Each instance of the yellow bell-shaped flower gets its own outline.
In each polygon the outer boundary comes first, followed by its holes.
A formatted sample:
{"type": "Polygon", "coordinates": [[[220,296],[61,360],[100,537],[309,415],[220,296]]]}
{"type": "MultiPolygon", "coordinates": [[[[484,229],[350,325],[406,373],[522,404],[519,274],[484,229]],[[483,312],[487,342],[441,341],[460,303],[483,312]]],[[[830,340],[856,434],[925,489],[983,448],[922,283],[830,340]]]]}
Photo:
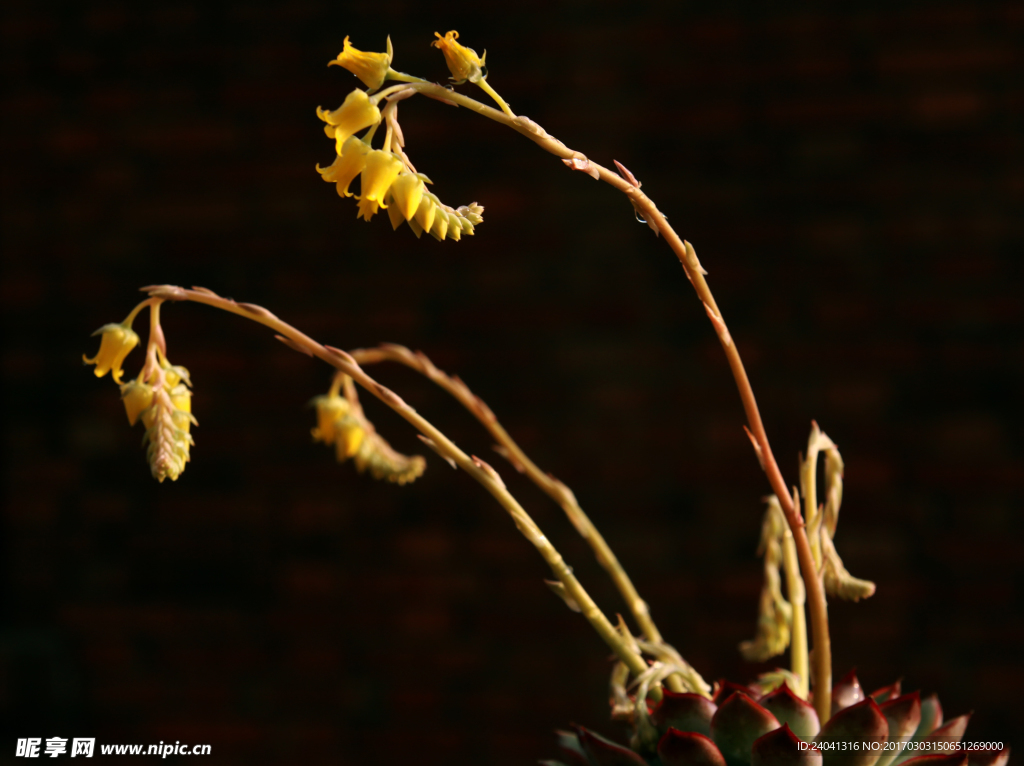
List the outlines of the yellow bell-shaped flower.
{"type": "Polygon", "coordinates": [[[122,398],[130,425],[134,425],[142,413],[150,409],[153,403],[154,392],[152,386],[137,380],[133,380],[121,385],[122,398]]]}
{"type": "Polygon", "coordinates": [[[334,61],[329,62],[328,66],[333,65],[339,65],[353,73],[372,90],[378,89],[386,79],[393,56],[392,44],[388,36],[386,53],[364,52],[353,47],[346,35],[343,50],[334,61]]]}
{"type": "Polygon", "coordinates": [[[473,50],[457,42],[459,35],[457,31],[451,30],[443,38],[439,33],[435,32],[437,39],[431,45],[440,49],[444,56],[449,69],[452,74],[452,80],[458,84],[468,80],[475,83],[483,78],[482,69],[485,65],[486,53],[481,57],[473,50]]]}
{"type": "Polygon", "coordinates": [[[326,122],[325,133],[336,140],[336,151],[340,155],[348,138],[357,132],[380,122],[381,114],[376,104],[372,103],[366,92],[356,89],[347,96],[341,107],[333,111],[328,111],[318,107],[317,112],[318,117],[326,122]]]}
{"type": "Polygon", "coordinates": [[[377,212],[379,206],[384,204],[384,198],[403,167],[402,162],[391,153],[383,150],[372,150],[367,156],[361,180],[361,191],[358,217],[369,220],[371,216],[377,212]]]}
{"type": "Polygon", "coordinates": [[[324,181],[335,183],[339,196],[347,197],[353,194],[347,190],[353,179],[362,172],[366,164],[366,159],[371,150],[371,146],[356,136],[351,136],[345,142],[340,153],[329,167],[321,169],[318,164],[316,168],[321,175],[324,181]]]}
{"type": "Polygon", "coordinates": [[[96,364],[94,374],[98,377],[103,377],[108,371],[112,371],[112,376],[115,382],[120,384],[123,372],[121,366],[128,353],[139,343],[139,336],[126,324],[105,324],[91,335],[102,334],[100,349],[96,356],[90,359],[83,355],[83,361],[88,364],[96,364]]]}

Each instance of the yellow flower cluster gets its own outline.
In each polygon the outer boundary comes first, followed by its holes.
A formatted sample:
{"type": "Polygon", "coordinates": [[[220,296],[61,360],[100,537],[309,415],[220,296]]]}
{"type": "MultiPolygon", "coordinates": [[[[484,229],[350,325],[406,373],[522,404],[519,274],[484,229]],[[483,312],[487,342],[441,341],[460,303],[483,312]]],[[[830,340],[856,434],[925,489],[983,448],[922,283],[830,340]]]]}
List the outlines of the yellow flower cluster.
{"type": "Polygon", "coordinates": [[[378,434],[373,426],[365,417],[360,406],[353,393],[348,393],[349,398],[339,395],[334,386],[328,394],[314,398],[311,403],[317,408],[317,425],[311,432],[314,440],[334,446],[337,459],[340,463],[352,458],[358,471],[362,473],[368,470],[373,478],[401,484],[413,481],[423,473],[426,464],[422,456],[406,456],[397,452],[378,434]]]}
{"type": "Polygon", "coordinates": [[[166,477],[176,481],[190,459],[190,448],[194,443],[189,427],[197,422],[191,411],[191,384],[188,370],[182,366],[170,365],[162,353],[158,352],[162,375],[156,376],[156,385],[137,379],[121,385],[122,398],[130,424],[134,425],[141,418],[146,431],[147,455],[153,477],[162,482],[166,477]]]}
{"type": "MultiPolygon", "coordinates": [[[[328,167],[315,166],[325,182],[334,183],[340,197],[356,197],[359,203],[357,217],[368,221],[382,208],[387,210],[394,229],[406,221],[418,238],[426,231],[439,240],[449,239],[460,240],[463,234],[472,235],[476,225],[482,222],[483,207],[476,204],[455,208],[445,205],[425,187],[431,182],[425,175],[416,172],[402,151],[403,141],[394,113],[389,116],[387,137],[383,149],[373,149],[371,142],[377,127],[394,106],[386,106],[383,115],[377,103],[393,89],[372,97],[367,92],[357,89],[350,93],[338,109],[331,111],[317,107],[317,116],[326,123],[324,129],[327,136],[335,141],[336,158],[328,167]],[[349,189],[358,175],[361,181],[360,193],[356,195],[349,189]],[[356,134],[369,128],[362,138],[356,134]]],[[[409,79],[389,68],[393,54],[389,40],[387,53],[362,52],[354,48],[346,37],[343,51],[333,63],[350,70],[374,91],[390,76],[409,79]]],[[[447,40],[446,57],[454,56],[459,60],[482,62],[475,53],[453,41],[457,34],[453,32],[437,42],[447,40]]],[[[480,71],[467,64],[466,72],[480,71]]]]}
{"type": "Polygon", "coordinates": [[[121,366],[126,356],[139,342],[138,335],[130,328],[136,311],[124,323],[103,325],[94,335],[102,333],[100,351],[91,359],[83,356],[84,362],[97,365],[93,373],[102,378],[108,371],[119,385],[122,399],[130,425],[134,425],[140,418],[146,429],[147,457],[153,476],[161,482],[166,478],[176,481],[190,458],[190,448],[194,442],[190,433],[190,426],[198,423],[191,412],[190,376],[188,370],[181,366],[171,365],[158,344],[152,344],[147,354],[148,360],[138,377],[125,383],[120,382],[123,371],[121,366]]]}

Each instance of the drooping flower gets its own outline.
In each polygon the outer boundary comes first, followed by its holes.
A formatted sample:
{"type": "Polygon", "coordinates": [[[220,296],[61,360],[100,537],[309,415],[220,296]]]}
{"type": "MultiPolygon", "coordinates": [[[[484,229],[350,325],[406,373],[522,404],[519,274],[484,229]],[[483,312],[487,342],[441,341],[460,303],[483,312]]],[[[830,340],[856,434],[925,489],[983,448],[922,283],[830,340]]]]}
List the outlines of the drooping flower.
{"type": "Polygon", "coordinates": [[[122,398],[130,425],[134,425],[141,414],[149,409],[153,403],[154,391],[152,385],[135,379],[121,385],[122,398]]]}
{"type": "Polygon", "coordinates": [[[367,156],[371,150],[370,144],[355,136],[351,136],[345,141],[341,152],[329,167],[321,169],[318,164],[316,168],[321,175],[324,181],[335,183],[338,194],[344,197],[352,196],[348,189],[352,181],[365,167],[367,156]]]}
{"type": "Polygon", "coordinates": [[[349,412],[349,404],[346,399],[334,393],[318,396],[309,403],[316,407],[317,417],[317,426],[310,431],[314,440],[329,445],[334,443],[338,433],[338,422],[349,412]]]}
{"type": "Polygon", "coordinates": [[[318,117],[327,123],[324,129],[327,136],[335,139],[337,154],[342,154],[344,145],[348,138],[357,132],[380,122],[381,118],[380,110],[370,99],[366,92],[356,89],[347,96],[341,107],[333,111],[327,111],[318,106],[317,111],[318,117]]]}
{"type": "Polygon", "coordinates": [[[316,397],[311,402],[317,409],[317,426],[311,430],[314,439],[335,448],[336,459],[340,464],[352,458],[359,473],[367,471],[376,479],[383,479],[394,483],[403,484],[414,480],[423,473],[426,464],[422,455],[407,456],[397,452],[378,434],[363,412],[352,381],[346,378],[344,382],[345,396],[338,395],[343,381],[336,379],[328,394],[316,397]]]}
{"type": "Polygon", "coordinates": [[[387,78],[387,74],[393,59],[393,49],[389,36],[387,40],[387,53],[381,53],[360,51],[350,44],[348,35],[344,40],[343,50],[338,56],[336,60],[330,61],[328,65],[339,65],[353,73],[372,90],[378,89],[387,78]]]}
{"type": "Polygon", "coordinates": [[[120,384],[123,372],[121,365],[128,354],[139,342],[139,337],[128,324],[118,324],[112,323],[103,326],[96,331],[92,335],[102,334],[101,345],[97,355],[91,359],[83,355],[83,361],[88,364],[96,364],[94,374],[98,377],[103,377],[108,371],[112,371],[112,376],[115,382],[120,384]]]}
{"type": "Polygon", "coordinates": [[[402,162],[392,153],[382,150],[373,150],[368,153],[361,180],[361,191],[358,217],[368,220],[377,212],[379,206],[385,206],[384,200],[387,193],[403,167],[402,162]]]}
{"type": "Polygon", "coordinates": [[[452,80],[457,84],[468,81],[475,83],[483,78],[482,69],[485,65],[486,53],[481,57],[475,51],[457,42],[459,35],[457,31],[451,30],[443,37],[435,31],[436,40],[431,45],[440,49],[444,56],[449,69],[452,74],[452,80]]]}

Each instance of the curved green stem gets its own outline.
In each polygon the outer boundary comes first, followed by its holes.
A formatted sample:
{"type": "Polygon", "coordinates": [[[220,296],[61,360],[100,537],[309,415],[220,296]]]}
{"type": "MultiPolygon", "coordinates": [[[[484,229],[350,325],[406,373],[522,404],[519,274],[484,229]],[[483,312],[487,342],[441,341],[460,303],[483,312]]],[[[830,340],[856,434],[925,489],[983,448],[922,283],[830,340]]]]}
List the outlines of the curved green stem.
{"type": "MultiPolygon", "coordinates": [[[[495,440],[503,455],[518,471],[524,473],[543,491],[559,504],[577,531],[591,547],[597,560],[610,576],[628,606],[643,634],[651,644],[660,645],[665,641],[651,616],[648,605],[640,596],[633,583],[603,536],[580,506],[572,491],[563,483],[550,474],[544,472],[529,458],[503,427],[488,406],[460,379],[451,377],[434,365],[426,355],[395,344],[387,344],[376,348],[352,350],[351,355],[359,364],[372,364],[387,360],[398,362],[419,372],[449,393],[477,418],[495,440]]],[[[666,682],[673,691],[680,692],[686,691],[679,674],[671,674],[666,682]]],[[[708,696],[703,679],[693,670],[696,692],[708,696]]]]}
{"type": "Polygon", "coordinates": [[[510,117],[516,117],[509,106],[505,101],[489,84],[485,78],[482,78],[475,83],[497,103],[505,114],[510,117]]]}
{"type": "MultiPolygon", "coordinates": [[[[294,349],[321,359],[347,375],[388,406],[422,433],[436,450],[452,460],[490,492],[510,515],[520,532],[533,544],[564,588],[565,592],[579,607],[580,611],[605,642],[637,677],[649,669],[646,661],[628,645],[575,576],[560,554],[525,510],[511,494],[495,470],[479,458],[469,456],[392,391],[370,377],[348,353],[319,343],[260,306],[225,299],[203,288],[187,289],[169,285],[159,285],[143,288],[151,297],[174,301],[190,301],[205,304],[243,317],[273,329],[285,343],[294,349]]],[[[650,696],[655,700],[662,699],[661,685],[651,688],[650,696]]]]}

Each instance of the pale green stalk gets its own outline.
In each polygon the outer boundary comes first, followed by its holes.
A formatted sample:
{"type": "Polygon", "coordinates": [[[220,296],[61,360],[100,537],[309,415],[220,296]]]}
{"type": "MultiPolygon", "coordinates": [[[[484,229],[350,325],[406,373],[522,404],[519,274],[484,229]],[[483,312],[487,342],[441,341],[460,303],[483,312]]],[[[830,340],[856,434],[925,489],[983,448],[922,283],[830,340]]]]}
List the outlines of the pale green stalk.
{"type": "Polygon", "coordinates": [[[803,699],[807,700],[809,689],[809,664],[807,630],[805,610],[806,596],[804,584],[800,574],[796,548],[791,530],[787,527],[784,533],[782,542],[783,558],[783,566],[786,578],[787,594],[792,613],[791,626],[790,661],[791,669],[800,679],[800,689],[792,690],[803,699]]]}
{"type": "MultiPolygon", "coordinates": [[[[404,346],[387,344],[376,348],[353,350],[350,355],[360,364],[371,364],[386,360],[399,362],[421,373],[453,396],[480,421],[496,441],[500,452],[519,472],[524,473],[561,507],[578,532],[591,547],[599,563],[609,574],[637,622],[644,636],[653,644],[664,644],[663,637],[651,617],[648,606],[638,593],[634,585],[608,544],[579,504],[571,490],[563,483],[550,474],[543,472],[523,451],[502,426],[488,406],[460,379],[451,377],[439,369],[421,352],[414,353],[404,346]]],[[[679,676],[673,673],[666,682],[673,691],[681,692],[686,690],[679,676]]],[[[699,684],[692,684],[701,694],[705,685],[701,678],[699,684]]]]}
{"type": "MultiPolygon", "coordinates": [[[[151,297],[175,301],[189,301],[206,304],[260,323],[276,331],[280,340],[293,349],[321,359],[347,375],[409,422],[427,438],[431,447],[464,470],[492,494],[509,514],[519,530],[535,547],[547,563],[567,594],[579,607],[581,612],[616,655],[637,677],[649,669],[642,656],[630,648],[583,587],[559,553],[528,514],[509,492],[501,478],[491,466],[474,456],[469,456],[392,391],[370,377],[347,352],[332,347],[321,345],[264,308],[223,298],[204,288],[187,289],[169,285],[158,285],[143,288],[151,297]]],[[[660,686],[651,688],[651,698],[660,699],[662,695],[660,686]]]]}

